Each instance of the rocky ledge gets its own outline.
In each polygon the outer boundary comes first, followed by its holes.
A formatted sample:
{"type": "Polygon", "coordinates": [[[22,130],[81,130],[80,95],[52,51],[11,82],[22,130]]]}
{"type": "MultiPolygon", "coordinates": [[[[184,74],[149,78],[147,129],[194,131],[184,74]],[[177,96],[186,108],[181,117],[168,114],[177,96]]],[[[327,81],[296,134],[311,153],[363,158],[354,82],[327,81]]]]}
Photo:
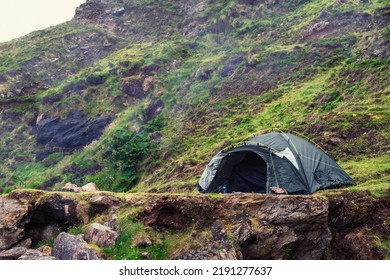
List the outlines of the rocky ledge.
{"type": "MultiPolygon", "coordinates": [[[[323,195],[307,196],[243,194],[208,196],[200,195],[179,195],[117,194],[105,192],[76,193],[62,192],[49,192],[33,190],[16,190],[6,196],[0,197],[0,259],[106,259],[100,248],[115,246],[118,238],[126,229],[126,225],[118,222],[118,216],[124,216],[129,220],[143,224],[147,232],[133,239],[132,246],[144,247],[151,246],[153,239],[149,237],[158,235],[162,238],[173,233],[177,239],[186,234],[192,241],[181,242],[168,249],[170,259],[383,259],[388,252],[377,247],[378,240],[387,240],[390,235],[390,230],[388,218],[390,214],[390,196],[379,198],[373,196],[368,192],[336,192],[323,195]],[[83,225],[83,233],[76,235],[67,233],[68,229],[76,225],[83,225]],[[50,240],[54,240],[51,247],[42,244],[50,240]]],[[[139,258],[151,258],[144,251],[139,258]]]]}

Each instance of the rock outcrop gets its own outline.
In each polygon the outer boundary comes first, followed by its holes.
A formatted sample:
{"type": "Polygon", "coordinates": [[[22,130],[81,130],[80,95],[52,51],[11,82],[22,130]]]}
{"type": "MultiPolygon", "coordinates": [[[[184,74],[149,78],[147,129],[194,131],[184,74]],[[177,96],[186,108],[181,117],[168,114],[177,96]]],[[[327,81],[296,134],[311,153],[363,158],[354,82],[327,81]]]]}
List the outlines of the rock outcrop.
{"type": "Polygon", "coordinates": [[[95,183],[91,182],[81,187],[82,190],[85,191],[99,191],[99,189],[95,183]]]}
{"type": "Polygon", "coordinates": [[[0,260],[16,260],[27,252],[28,249],[24,247],[17,247],[7,250],[0,251],[0,260]]]}
{"type": "Polygon", "coordinates": [[[62,120],[58,117],[48,117],[41,119],[37,125],[37,144],[46,147],[44,151],[37,153],[37,159],[38,161],[43,159],[51,153],[59,149],[68,152],[80,149],[89,144],[94,140],[100,137],[104,129],[111,121],[111,117],[103,117],[93,120],[87,118],[79,111],[70,111],[66,119],[62,120]]]}
{"type": "Polygon", "coordinates": [[[18,242],[23,238],[24,234],[24,226],[28,221],[27,212],[28,214],[28,209],[27,205],[17,200],[12,199],[7,197],[0,197],[0,250],[8,249],[13,245],[18,242]]]}
{"type": "Polygon", "coordinates": [[[390,196],[378,198],[367,192],[340,192],[328,193],[324,196],[244,194],[234,194],[212,197],[201,195],[194,196],[174,195],[130,194],[126,195],[102,192],[80,193],[35,191],[31,190],[18,190],[0,198],[0,233],[0,259],[102,259],[99,254],[86,243],[94,243],[93,248],[117,246],[116,241],[120,234],[128,235],[129,223],[136,223],[138,230],[125,245],[139,248],[139,259],[149,259],[154,257],[147,249],[151,246],[157,246],[168,236],[186,236],[192,240],[177,244],[171,249],[170,259],[317,259],[383,259],[385,252],[376,246],[378,240],[386,240],[390,234],[388,218],[390,214],[390,196]],[[75,225],[86,224],[91,220],[96,221],[83,228],[83,233],[76,236],[66,233],[68,228],[75,225]],[[44,246],[38,250],[34,249],[38,243],[55,239],[53,249],[44,246]],[[58,231],[63,231],[57,237],[58,231]]]}
{"type": "Polygon", "coordinates": [[[81,187],[78,187],[77,185],[70,182],[67,182],[63,188],[62,187],[61,191],[76,192],[76,193],[83,192],[88,192],[99,191],[99,189],[95,183],[91,182],[81,187]]]}
{"type": "Polygon", "coordinates": [[[331,240],[331,235],[328,225],[328,201],[324,197],[280,195],[242,194],[240,195],[228,195],[224,198],[211,200],[207,197],[164,197],[155,201],[145,208],[143,219],[146,225],[153,227],[158,230],[171,229],[181,232],[185,231],[189,226],[194,224],[202,233],[204,228],[213,233],[208,239],[204,239],[204,233],[201,240],[195,240],[194,244],[198,243],[198,247],[175,255],[179,259],[201,258],[222,259],[282,259],[286,258],[303,259],[321,259],[331,240]],[[233,238],[229,242],[227,237],[228,234],[233,238]]]}

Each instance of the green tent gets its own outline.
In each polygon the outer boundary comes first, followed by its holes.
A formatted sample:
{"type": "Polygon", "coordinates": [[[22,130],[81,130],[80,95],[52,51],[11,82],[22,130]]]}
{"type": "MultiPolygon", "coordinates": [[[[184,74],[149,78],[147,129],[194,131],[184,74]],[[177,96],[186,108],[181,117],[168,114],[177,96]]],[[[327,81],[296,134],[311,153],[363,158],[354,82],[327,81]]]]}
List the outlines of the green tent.
{"type": "Polygon", "coordinates": [[[244,145],[233,148],[227,151],[221,151],[214,157],[206,167],[198,183],[198,190],[203,193],[210,192],[243,192],[270,193],[274,190],[282,190],[287,193],[298,194],[311,194],[321,189],[356,184],[337,163],[333,158],[307,141],[293,134],[287,133],[272,132],[267,134],[257,136],[247,141],[244,145]]]}

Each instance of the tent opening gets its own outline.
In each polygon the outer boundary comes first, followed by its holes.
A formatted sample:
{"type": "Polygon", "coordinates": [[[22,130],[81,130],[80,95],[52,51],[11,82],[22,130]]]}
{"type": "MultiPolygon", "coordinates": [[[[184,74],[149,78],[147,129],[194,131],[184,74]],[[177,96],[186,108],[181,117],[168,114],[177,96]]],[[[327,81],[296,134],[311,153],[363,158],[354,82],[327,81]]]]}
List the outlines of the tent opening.
{"type": "Polygon", "coordinates": [[[266,193],[267,173],[267,165],[263,158],[257,154],[250,151],[240,152],[234,153],[233,158],[238,159],[238,161],[234,160],[230,161],[233,165],[228,185],[228,192],[247,192],[266,193]]]}

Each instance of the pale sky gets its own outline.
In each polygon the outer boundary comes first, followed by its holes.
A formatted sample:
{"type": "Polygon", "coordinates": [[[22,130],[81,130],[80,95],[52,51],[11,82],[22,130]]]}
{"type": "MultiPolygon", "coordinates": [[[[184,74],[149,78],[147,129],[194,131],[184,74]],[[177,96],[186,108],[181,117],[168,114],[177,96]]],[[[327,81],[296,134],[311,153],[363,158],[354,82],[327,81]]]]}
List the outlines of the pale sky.
{"type": "Polygon", "coordinates": [[[33,31],[39,30],[68,21],[74,16],[76,7],[87,1],[85,0],[0,0],[0,42],[4,42],[27,34],[33,31]]]}

